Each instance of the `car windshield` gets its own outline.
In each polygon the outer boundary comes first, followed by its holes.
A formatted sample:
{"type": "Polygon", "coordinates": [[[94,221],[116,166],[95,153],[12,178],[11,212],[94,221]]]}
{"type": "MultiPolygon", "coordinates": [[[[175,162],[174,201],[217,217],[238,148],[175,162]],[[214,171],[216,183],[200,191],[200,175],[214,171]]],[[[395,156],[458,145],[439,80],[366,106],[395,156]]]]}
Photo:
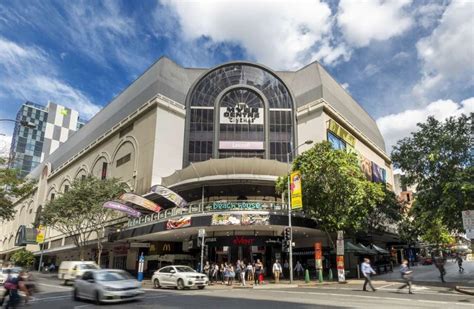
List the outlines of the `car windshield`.
{"type": "Polygon", "coordinates": [[[99,269],[99,267],[97,265],[93,264],[81,264],[80,267],[82,269],[99,269]]]}
{"type": "Polygon", "coordinates": [[[177,266],[175,267],[178,273],[179,272],[196,272],[195,270],[189,267],[185,266],[177,266]]]}
{"type": "Polygon", "coordinates": [[[10,268],[8,269],[2,269],[2,272],[3,274],[7,274],[9,272],[13,274],[15,274],[19,273],[21,269],[19,268],[10,268]]]}
{"type": "Polygon", "coordinates": [[[109,271],[105,272],[100,272],[96,273],[97,282],[98,281],[115,281],[128,280],[133,278],[126,272],[113,271],[109,271]]]}

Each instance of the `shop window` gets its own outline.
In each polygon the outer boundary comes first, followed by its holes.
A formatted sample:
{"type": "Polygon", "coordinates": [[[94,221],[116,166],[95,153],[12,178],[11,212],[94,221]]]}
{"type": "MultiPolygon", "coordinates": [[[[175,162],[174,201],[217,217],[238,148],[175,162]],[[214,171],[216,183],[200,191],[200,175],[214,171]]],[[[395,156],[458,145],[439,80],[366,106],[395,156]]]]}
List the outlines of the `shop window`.
{"type": "Polygon", "coordinates": [[[118,167],[128,162],[129,160],[130,162],[131,157],[131,153],[128,153],[128,154],[122,157],[116,161],[116,167],[118,167]]]}

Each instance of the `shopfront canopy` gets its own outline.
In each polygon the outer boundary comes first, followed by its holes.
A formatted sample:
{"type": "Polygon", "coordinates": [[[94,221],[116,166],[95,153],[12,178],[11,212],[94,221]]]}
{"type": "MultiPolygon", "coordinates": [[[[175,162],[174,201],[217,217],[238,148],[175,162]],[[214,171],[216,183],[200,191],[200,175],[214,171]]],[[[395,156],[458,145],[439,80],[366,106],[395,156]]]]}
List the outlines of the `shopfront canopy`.
{"type": "Polygon", "coordinates": [[[363,244],[359,243],[358,246],[362,248],[362,249],[366,251],[366,254],[373,255],[375,255],[379,253],[375,250],[365,246],[363,244]]]}
{"type": "Polygon", "coordinates": [[[285,175],[288,171],[288,164],[273,160],[269,160],[257,158],[242,158],[234,157],[223,159],[212,159],[202,162],[192,163],[184,169],[178,170],[169,176],[162,178],[162,185],[170,188],[205,182],[245,179],[252,180],[275,181],[280,176],[285,175]]]}
{"type": "Polygon", "coordinates": [[[388,255],[389,253],[390,252],[386,250],[373,244],[372,245],[372,249],[373,249],[379,253],[380,254],[388,255]]]}

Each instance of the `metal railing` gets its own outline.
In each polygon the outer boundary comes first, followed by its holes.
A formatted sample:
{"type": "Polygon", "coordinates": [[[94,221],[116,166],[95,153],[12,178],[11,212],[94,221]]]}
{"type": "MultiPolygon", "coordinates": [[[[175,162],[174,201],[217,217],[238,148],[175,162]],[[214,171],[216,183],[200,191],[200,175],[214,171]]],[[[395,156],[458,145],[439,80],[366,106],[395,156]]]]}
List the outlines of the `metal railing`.
{"type": "Polygon", "coordinates": [[[146,215],[136,218],[129,219],[128,222],[127,227],[132,227],[175,217],[187,215],[222,212],[247,211],[264,211],[276,214],[287,214],[287,204],[285,203],[268,201],[248,200],[244,201],[216,201],[201,203],[193,203],[183,207],[176,207],[159,211],[161,212],[146,215]]]}

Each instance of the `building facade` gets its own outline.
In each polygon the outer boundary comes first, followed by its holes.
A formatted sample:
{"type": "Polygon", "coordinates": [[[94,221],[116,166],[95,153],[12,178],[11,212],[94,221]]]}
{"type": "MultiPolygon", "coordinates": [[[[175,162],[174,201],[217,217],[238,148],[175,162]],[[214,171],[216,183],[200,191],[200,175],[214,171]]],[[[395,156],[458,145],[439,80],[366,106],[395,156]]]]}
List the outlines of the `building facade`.
{"type": "Polygon", "coordinates": [[[59,147],[59,145],[65,142],[67,138],[84,125],[85,122],[79,118],[78,112],[57,104],[50,102],[45,106],[26,101],[20,108],[16,117],[17,122],[15,126],[10,149],[9,167],[14,168],[19,170],[21,176],[25,176],[38,166],[42,161],[59,147]],[[30,128],[20,125],[18,121],[25,121],[36,126],[35,128],[30,128]]]}
{"type": "MultiPolygon", "coordinates": [[[[99,177],[116,177],[127,183],[130,190],[160,204],[164,209],[159,213],[145,213],[137,219],[123,217],[113,222],[113,228],[104,242],[105,251],[102,265],[135,271],[139,254],[145,254],[145,270],[151,270],[168,263],[196,264],[201,249],[197,238],[199,229],[206,230],[205,259],[217,262],[261,259],[267,265],[276,258],[285,259],[288,255],[282,249],[282,232],[288,222],[286,199],[275,192],[275,180],[288,172],[287,154],[307,140],[331,142],[334,147],[357,153],[363,171],[369,179],[393,187],[393,178],[390,159],[385,152],[385,144],[375,122],[325,70],[317,61],[297,71],[275,71],[257,64],[245,62],[232,62],[209,69],[186,69],[165,58],[161,58],[35,169],[29,176],[39,180],[35,194],[18,202],[19,215],[14,221],[4,222],[0,231],[0,256],[7,260],[10,253],[17,249],[11,241],[19,225],[31,223],[48,200],[62,193],[73,180],[89,174],[99,177]],[[177,207],[149,188],[162,184],[187,200],[187,206],[177,207]]],[[[301,212],[294,212],[293,218],[295,249],[295,261],[300,259],[309,265],[314,262],[313,244],[320,240],[325,248],[330,247],[325,233],[318,228],[318,223],[301,212]]],[[[46,258],[58,264],[61,260],[78,259],[78,253],[68,236],[49,229],[46,233],[46,241],[43,252],[46,258]]],[[[94,259],[95,253],[92,243],[87,258],[94,259]]],[[[304,145],[298,151],[303,152],[312,146],[304,145]]],[[[40,255],[39,246],[30,249],[40,255]]],[[[348,265],[358,263],[348,258],[348,265]]],[[[387,243],[377,242],[382,247],[387,243]]]]}

